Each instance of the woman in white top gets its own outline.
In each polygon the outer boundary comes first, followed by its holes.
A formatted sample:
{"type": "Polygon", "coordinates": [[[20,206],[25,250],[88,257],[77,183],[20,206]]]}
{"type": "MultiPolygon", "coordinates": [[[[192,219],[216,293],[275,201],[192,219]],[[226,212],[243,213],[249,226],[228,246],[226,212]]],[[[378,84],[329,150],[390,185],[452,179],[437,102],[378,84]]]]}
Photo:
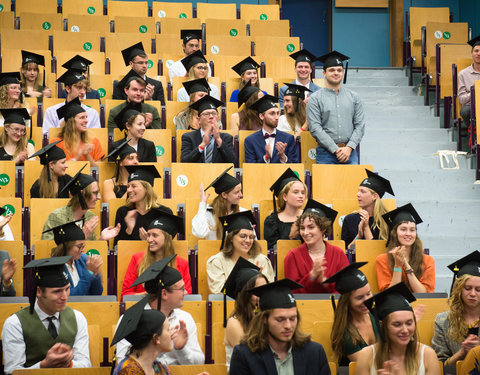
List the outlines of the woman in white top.
{"type": "Polygon", "coordinates": [[[381,322],[381,333],[378,342],[361,350],[359,354],[356,370],[356,375],[380,374],[437,375],[441,373],[436,353],[432,348],[418,342],[418,336],[416,328],[416,319],[411,304],[415,298],[404,283],[399,283],[363,302],[381,322]]]}
{"type": "Polygon", "coordinates": [[[8,224],[12,218],[14,214],[6,214],[4,217],[3,215],[6,211],[4,208],[0,207],[0,241],[2,240],[9,241],[13,241],[14,239],[11,229],[8,224]]]}
{"type": "Polygon", "coordinates": [[[285,114],[280,116],[279,119],[277,128],[282,131],[293,131],[297,137],[303,131],[308,131],[308,124],[306,114],[306,103],[304,100],[306,91],[311,92],[307,87],[289,83],[285,83],[288,87],[284,95],[284,110],[285,114]]]}

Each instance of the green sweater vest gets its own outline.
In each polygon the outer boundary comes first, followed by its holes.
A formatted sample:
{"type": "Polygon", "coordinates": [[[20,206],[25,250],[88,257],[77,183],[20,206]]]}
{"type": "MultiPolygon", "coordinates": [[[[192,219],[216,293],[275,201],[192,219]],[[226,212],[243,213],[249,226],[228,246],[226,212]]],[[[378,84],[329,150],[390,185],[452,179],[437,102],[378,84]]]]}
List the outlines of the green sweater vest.
{"type": "Polygon", "coordinates": [[[32,315],[29,312],[29,307],[23,309],[16,313],[22,326],[24,340],[26,347],[26,361],[23,367],[30,367],[36,363],[42,361],[45,357],[49,349],[56,343],[63,343],[68,345],[73,348],[77,331],[77,322],[73,309],[67,306],[65,310],[60,312],[60,329],[57,338],[54,340],[34,310],[32,315]]]}

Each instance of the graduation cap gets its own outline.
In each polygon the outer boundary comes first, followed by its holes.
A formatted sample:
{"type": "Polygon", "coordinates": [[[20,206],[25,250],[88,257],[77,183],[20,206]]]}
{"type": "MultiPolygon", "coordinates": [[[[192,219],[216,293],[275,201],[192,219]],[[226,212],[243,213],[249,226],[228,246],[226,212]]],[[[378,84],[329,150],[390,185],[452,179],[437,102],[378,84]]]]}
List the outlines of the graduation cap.
{"type": "Polygon", "coordinates": [[[313,213],[321,217],[325,217],[331,220],[332,224],[334,222],[338,214],[338,212],[323,204],[319,202],[312,199],[309,199],[304,209],[303,214],[308,213],[313,213]]]}
{"type": "Polygon", "coordinates": [[[367,169],[365,169],[368,177],[361,182],[360,186],[366,187],[376,192],[381,199],[384,195],[386,191],[393,196],[395,195],[391,186],[390,181],[367,169]]]}
{"type": "Polygon", "coordinates": [[[414,311],[410,303],[416,300],[416,299],[406,285],[402,281],[377,294],[363,302],[371,312],[380,320],[382,320],[392,312],[401,311],[414,311]]]}
{"type": "Polygon", "coordinates": [[[69,284],[69,279],[65,269],[65,264],[73,257],[69,256],[63,256],[59,257],[53,257],[33,260],[23,267],[23,269],[34,269],[34,289],[30,295],[30,314],[34,313],[33,312],[36,295],[36,287],[61,288],[69,284]]]}
{"type": "MultiPolygon", "coordinates": [[[[143,80],[144,81],[143,77],[142,77],[132,69],[117,83],[117,86],[119,89],[123,91],[126,86],[133,80],[135,80],[139,78],[143,80]]],[[[146,86],[146,81],[145,84],[146,86]]]]}
{"type": "Polygon", "coordinates": [[[165,315],[161,312],[157,310],[145,309],[149,297],[148,295],[134,305],[125,312],[119,325],[116,330],[110,346],[117,344],[121,340],[126,339],[131,345],[135,347],[151,340],[154,334],[159,333],[166,319],[165,315]]]}
{"type": "Polygon", "coordinates": [[[275,213],[276,211],[276,202],[275,197],[278,197],[283,188],[289,183],[295,181],[297,181],[302,182],[297,175],[291,168],[287,168],[283,174],[274,182],[270,188],[270,192],[271,190],[273,194],[273,203],[275,213]]]}
{"type": "Polygon", "coordinates": [[[24,125],[25,127],[26,123],[25,120],[29,120],[30,116],[27,109],[25,108],[7,108],[3,109],[0,109],[1,114],[4,118],[4,124],[14,124],[24,125]]]}
{"type": "Polygon", "coordinates": [[[278,98],[275,97],[267,94],[262,97],[252,104],[251,108],[259,113],[263,113],[272,108],[278,108],[276,103],[278,102],[278,98]]]}
{"type": "Polygon", "coordinates": [[[82,192],[82,190],[95,181],[93,177],[89,175],[81,173],[84,168],[89,164],[87,162],[76,174],[62,189],[58,194],[59,197],[63,192],[68,190],[72,196],[77,195],[79,199],[81,206],[83,210],[87,210],[88,208],[84,199],[82,192]]]}
{"type": "Polygon", "coordinates": [[[87,71],[89,67],[93,62],[77,54],[77,55],[72,58],[63,64],[62,67],[63,67],[68,70],[72,70],[77,71],[82,73],[87,71]]]}
{"type": "Polygon", "coordinates": [[[455,280],[459,277],[464,275],[468,275],[480,277],[480,252],[477,250],[457,260],[451,264],[447,266],[454,274],[451,287],[450,294],[452,290],[455,280]]]}
{"type": "Polygon", "coordinates": [[[217,99],[209,95],[206,95],[197,101],[191,104],[189,107],[197,111],[198,115],[200,115],[203,111],[211,109],[216,109],[224,104],[224,103],[217,99]]]}
{"type": "Polygon", "coordinates": [[[260,273],[260,268],[255,265],[242,257],[239,257],[228,277],[222,289],[222,292],[224,296],[224,327],[226,327],[227,315],[227,309],[226,298],[227,296],[235,300],[238,294],[243,288],[247,283],[248,281],[260,273]]]}
{"type": "Polygon", "coordinates": [[[202,79],[198,79],[187,81],[182,83],[187,93],[190,95],[197,92],[205,92],[208,94],[210,90],[210,87],[207,80],[204,78],[200,78],[202,79]]]}
{"type": "Polygon", "coordinates": [[[182,40],[183,40],[183,44],[187,44],[190,40],[195,40],[193,39],[201,40],[202,38],[202,30],[200,29],[185,29],[180,31],[180,35],[182,40]]]}
{"type": "Polygon", "coordinates": [[[57,115],[59,119],[65,118],[64,119],[64,121],[67,122],[69,118],[75,117],[77,114],[82,113],[87,111],[81,106],[81,102],[77,96],[76,98],[68,102],[66,102],[66,104],[61,107],[57,109],[57,115]]]}
{"type": "Polygon", "coordinates": [[[129,63],[137,56],[142,55],[146,55],[146,53],[144,48],[142,42],[139,42],[121,51],[124,61],[126,66],[129,66],[129,63]]]}
{"type": "Polygon", "coordinates": [[[315,56],[310,52],[306,49],[301,49],[300,51],[293,53],[289,55],[291,58],[295,60],[296,64],[300,62],[308,62],[310,65],[316,60],[316,56],[315,56]]]}
{"type": "Polygon", "coordinates": [[[5,73],[0,73],[0,86],[6,85],[9,84],[20,84],[20,81],[21,77],[19,72],[3,72],[5,73]]]}
{"type": "Polygon", "coordinates": [[[312,90],[311,90],[306,87],[302,85],[300,85],[289,83],[284,82],[284,83],[287,87],[287,89],[284,94],[284,96],[294,96],[298,98],[304,99],[305,97],[305,93],[308,92],[312,92],[312,90]]]}
{"type": "Polygon", "coordinates": [[[60,160],[66,157],[64,150],[57,146],[58,143],[62,142],[62,139],[54,142],[47,145],[29,157],[28,159],[38,156],[40,160],[40,164],[45,165],[52,161],[60,160]]]}
{"type": "Polygon", "coordinates": [[[30,63],[34,63],[38,65],[45,66],[45,59],[43,55],[38,54],[31,52],[23,50],[21,50],[22,58],[22,66],[27,64],[30,63]]]}
{"type": "Polygon", "coordinates": [[[369,262],[354,262],[339,271],[323,282],[323,284],[335,283],[335,290],[341,294],[344,294],[358,289],[366,285],[369,282],[363,272],[358,269],[369,262]]]}
{"type": "Polygon", "coordinates": [[[126,130],[126,125],[125,127],[126,122],[130,119],[131,116],[135,116],[141,113],[141,103],[129,102],[128,102],[126,106],[114,117],[114,121],[119,129],[123,131],[126,130]]]}
{"type": "Polygon", "coordinates": [[[402,222],[412,222],[416,224],[422,223],[423,221],[418,214],[411,203],[406,204],[406,205],[399,207],[394,210],[388,212],[382,216],[391,231],[394,227],[398,224],[402,222]]]}
{"type": "Polygon", "coordinates": [[[207,61],[204,56],[202,52],[198,50],[183,58],[181,61],[187,72],[195,65],[199,63],[207,63],[207,61]]]}
{"type": "Polygon", "coordinates": [[[223,227],[223,232],[221,245],[220,249],[223,248],[226,235],[227,232],[231,232],[235,230],[239,230],[244,229],[253,230],[255,224],[256,226],[256,221],[251,210],[242,211],[232,214],[225,216],[219,217],[219,220],[223,227]]]}
{"type": "Polygon", "coordinates": [[[129,174],[128,181],[129,182],[137,180],[142,181],[148,182],[153,187],[155,178],[162,178],[158,171],[154,165],[133,165],[131,166],[125,166],[129,174]]]}
{"type": "Polygon", "coordinates": [[[125,139],[124,141],[123,141],[110,152],[105,158],[109,161],[113,161],[118,162],[122,160],[127,156],[133,153],[134,153],[138,152],[137,151],[127,143],[131,140],[126,138],[125,139]]]}
{"type": "Polygon", "coordinates": [[[260,66],[256,61],[249,56],[244,59],[232,67],[232,68],[237,74],[241,76],[245,71],[255,69],[255,70],[259,68],[260,66]]]}
{"type": "Polygon", "coordinates": [[[472,48],[472,49],[476,46],[480,45],[480,35],[476,36],[476,37],[472,39],[467,42],[472,48]]]}
{"type": "Polygon", "coordinates": [[[239,109],[242,104],[246,103],[249,98],[255,93],[261,90],[256,86],[251,84],[251,80],[249,80],[245,86],[239,91],[238,96],[238,107],[239,109]]]}
{"type": "Polygon", "coordinates": [[[5,208],[1,207],[0,208],[0,216],[4,214],[7,210],[5,208]]]}
{"type": "Polygon", "coordinates": [[[159,208],[151,208],[156,217],[149,225],[148,229],[160,229],[170,234],[173,238],[178,234],[184,234],[184,218],[169,213],[159,208]]]}
{"type": "Polygon", "coordinates": [[[325,70],[330,67],[341,66],[343,67],[343,61],[347,60],[345,67],[344,79],[343,83],[345,84],[346,83],[348,67],[348,63],[349,57],[340,53],[336,51],[332,51],[330,52],[317,58],[317,60],[323,63],[323,70],[325,70]]]}
{"type": "Polygon", "coordinates": [[[81,81],[86,79],[86,77],[80,72],[76,70],[67,70],[64,74],[57,79],[56,82],[59,82],[64,83],[65,86],[71,86],[81,81]]]}
{"type": "Polygon", "coordinates": [[[42,233],[46,233],[52,231],[54,235],[54,240],[57,245],[64,244],[67,242],[81,240],[85,240],[85,235],[83,231],[76,223],[84,220],[80,219],[78,220],[72,221],[49,229],[42,232],[42,233]]]}
{"type": "Polygon", "coordinates": [[[240,181],[238,180],[234,177],[227,173],[234,167],[230,167],[220,174],[210,185],[209,185],[203,190],[206,191],[211,187],[213,186],[216,194],[221,194],[222,192],[226,192],[231,190],[235,187],[240,184],[240,181]]]}
{"type": "Polygon", "coordinates": [[[287,278],[281,280],[258,287],[248,290],[251,293],[259,297],[260,297],[259,306],[262,311],[278,308],[290,308],[296,306],[296,301],[292,293],[292,290],[303,288],[303,286],[287,278]]]}

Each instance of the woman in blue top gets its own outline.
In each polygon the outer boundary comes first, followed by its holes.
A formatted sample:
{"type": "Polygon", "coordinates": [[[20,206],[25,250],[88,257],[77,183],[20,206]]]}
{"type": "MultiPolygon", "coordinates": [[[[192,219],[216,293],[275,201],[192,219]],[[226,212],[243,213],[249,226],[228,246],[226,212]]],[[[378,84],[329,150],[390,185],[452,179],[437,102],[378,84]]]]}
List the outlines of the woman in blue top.
{"type": "MultiPolygon", "coordinates": [[[[229,102],[238,102],[238,95],[240,90],[249,83],[253,86],[255,86],[259,88],[258,69],[260,66],[257,62],[250,57],[247,57],[231,68],[240,76],[241,80],[239,86],[239,88],[233,91],[230,98],[229,102]]],[[[268,93],[264,92],[265,96],[268,93]]]]}
{"type": "Polygon", "coordinates": [[[82,253],[85,247],[85,235],[82,229],[77,226],[75,221],[52,228],[48,230],[54,232],[54,239],[57,246],[51,251],[51,256],[70,256],[72,257],[65,265],[70,284],[70,295],[101,295],[103,291],[101,269],[103,262],[100,255],[87,255],[82,253]]]}

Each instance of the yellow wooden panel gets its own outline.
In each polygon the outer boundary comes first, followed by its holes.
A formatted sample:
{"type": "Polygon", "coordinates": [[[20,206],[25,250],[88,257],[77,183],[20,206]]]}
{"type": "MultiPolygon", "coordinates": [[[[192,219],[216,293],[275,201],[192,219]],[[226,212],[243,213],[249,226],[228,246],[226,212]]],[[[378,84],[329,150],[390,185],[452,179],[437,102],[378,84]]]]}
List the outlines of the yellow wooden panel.
{"type": "MultiPolygon", "coordinates": [[[[41,30],[50,34],[54,30],[59,31],[63,31],[63,22],[61,14],[53,13],[52,14],[46,13],[29,13],[35,9],[30,9],[28,14],[27,12],[20,13],[20,30],[41,30]]],[[[17,15],[19,14],[17,11],[17,15]]]]}
{"type": "Polygon", "coordinates": [[[58,51],[63,51],[67,50],[72,51],[76,51],[80,54],[84,51],[93,51],[100,52],[100,43],[101,33],[97,32],[75,32],[53,31],[54,40],[53,44],[54,48],[54,55],[56,55],[58,51]]]}
{"type": "Polygon", "coordinates": [[[255,44],[255,55],[282,56],[288,56],[291,54],[300,50],[300,41],[299,37],[285,37],[277,36],[279,37],[257,36],[258,37],[253,36],[252,39],[255,44]]]}
{"type": "Polygon", "coordinates": [[[361,262],[366,261],[368,263],[362,267],[362,271],[368,279],[372,293],[379,293],[379,288],[377,278],[376,269],[375,265],[377,256],[386,252],[386,240],[356,240],[356,261],[361,262]]]}
{"type": "MultiPolygon", "coordinates": [[[[66,69],[62,67],[63,64],[78,54],[87,59],[93,62],[89,67],[89,71],[90,75],[105,75],[105,55],[103,52],[83,51],[79,53],[78,51],[68,51],[56,50],[57,64],[57,76],[59,77],[65,73],[66,69]]],[[[92,19],[93,17],[83,16],[88,19],[92,19]]]]}
{"type": "MultiPolygon", "coordinates": [[[[47,33],[43,31],[39,30],[21,30],[1,29],[2,38],[2,42],[1,44],[2,52],[4,48],[11,49],[17,49],[22,45],[22,49],[30,51],[39,50],[49,50],[49,35],[52,35],[52,33],[47,33]]],[[[19,64],[21,60],[17,60],[17,64],[19,64]]]]}
{"type": "Polygon", "coordinates": [[[222,35],[235,37],[236,36],[246,36],[246,25],[245,20],[236,19],[234,20],[220,19],[216,19],[208,18],[203,20],[206,25],[206,31],[209,39],[213,35],[222,35]]]}
{"type": "Polygon", "coordinates": [[[171,375],[196,375],[202,372],[206,372],[210,375],[227,375],[226,365],[222,364],[206,364],[204,365],[182,365],[168,366],[171,375]]]}
{"type": "Polygon", "coordinates": [[[365,8],[388,8],[389,6],[389,1],[387,0],[335,0],[335,7],[342,7],[365,8]]]}
{"type": "Polygon", "coordinates": [[[309,131],[300,132],[301,161],[304,165],[306,170],[312,171],[312,165],[316,163],[316,148],[318,144],[309,131]]]}
{"type": "Polygon", "coordinates": [[[236,4],[230,3],[232,4],[226,4],[204,3],[197,3],[197,18],[204,19],[208,18],[223,19],[236,19],[236,4]]]}
{"type": "MultiPolygon", "coordinates": [[[[105,16],[100,13],[93,15],[71,14],[67,13],[68,26],[67,30],[70,32],[97,32],[102,34],[100,35],[108,35],[110,32],[110,23],[108,16],[105,16]]],[[[82,57],[84,52],[88,51],[82,51],[82,57]]]]}
{"type": "Polygon", "coordinates": [[[15,197],[16,171],[15,161],[0,161],[0,197],[8,197],[12,198],[15,197]]]}
{"type": "Polygon", "coordinates": [[[15,8],[17,16],[25,12],[30,12],[56,14],[57,12],[57,0],[22,0],[20,1],[16,1],[16,7],[15,8]]]}
{"type": "Polygon", "coordinates": [[[13,371],[12,375],[74,375],[108,375],[112,372],[110,367],[98,367],[96,368],[59,368],[37,369],[18,369],[13,371]]]}
{"type": "Polygon", "coordinates": [[[114,17],[115,32],[140,34],[149,33],[156,33],[156,27],[154,18],[140,17],[134,17],[127,15],[118,15],[114,17]]]}
{"type": "Polygon", "coordinates": [[[289,20],[277,20],[273,21],[253,20],[249,20],[250,28],[250,36],[269,36],[274,35],[278,37],[290,37],[290,27],[289,20]]]}
{"type": "MultiPolygon", "coordinates": [[[[23,270],[24,262],[24,243],[20,240],[16,240],[14,241],[2,241],[1,250],[7,251],[11,259],[16,259],[17,263],[17,267],[13,277],[13,284],[16,292],[16,296],[23,296],[23,284],[24,274],[23,270]]],[[[6,304],[2,304],[2,310],[6,304]]],[[[3,325],[3,320],[1,320],[0,324],[3,325]]]]}
{"type": "Polygon", "coordinates": [[[250,20],[274,21],[280,19],[280,13],[278,4],[240,4],[240,15],[241,19],[250,20]]]}
{"type": "MultiPolygon", "coordinates": [[[[167,15],[168,18],[157,18],[158,12],[153,11],[153,16],[156,20],[160,22],[160,34],[165,35],[169,34],[173,35],[177,38],[178,44],[177,50],[181,51],[182,40],[180,38],[180,34],[181,30],[186,29],[201,29],[202,20],[197,18],[178,18],[171,18],[168,14],[172,14],[169,10],[167,15]]],[[[154,10],[156,5],[160,6],[167,3],[161,2],[153,2],[154,10]]],[[[191,3],[180,3],[190,7],[190,13],[191,11],[191,3]]],[[[182,11],[180,6],[175,12],[182,11]]]]}
{"type": "Polygon", "coordinates": [[[132,17],[148,17],[148,1],[136,1],[134,2],[130,1],[108,0],[107,3],[107,12],[110,19],[114,19],[117,15],[118,16],[128,15],[132,17]]]}
{"type": "Polygon", "coordinates": [[[165,19],[175,19],[179,20],[192,19],[192,4],[184,2],[160,2],[154,1],[152,4],[152,16],[156,19],[161,19],[162,22],[164,18],[165,19]]]}
{"type": "Polygon", "coordinates": [[[469,59],[470,64],[458,68],[457,72],[464,68],[472,63],[471,52],[471,46],[465,43],[466,44],[442,44],[440,47],[440,54],[441,58],[440,63],[440,96],[442,99],[446,96],[452,96],[453,92],[452,64],[454,64],[460,59],[466,62],[469,59]]]}
{"type": "MultiPolygon", "coordinates": [[[[20,310],[29,306],[29,305],[28,301],[27,303],[8,303],[2,304],[2,308],[0,310],[0,334],[3,329],[3,325],[6,319],[11,315],[19,311],[20,310]]],[[[43,374],[47,375],[49,373],[47,372],[43,374]]],[[[23,258],[21,263],[23,264],[23,258]]]]}
{"type": "Polygon", "coordinates": [[[241,56],[241,61],[245,56],[249,56],[251,52],[251,39],[249,36],[245,36],[215,35],[210,35],[207,39],[207,54],[217,55],[217,54],[233,56],[241,56]]]}
{"type": "Polygon", "coordinates": [[[312,340],[316,342],[322,343],[324,349],[327,357],[328,361],[334,362],[338,361],[337,360],[336,356],[332,348],[330,336],[332,329],[333,321],[327,321],[321,320],[323,321],[315,321],[313,325],[314,329],[312,335],[312,340]]]}
{"type": "Polygon", "coordinates": [[[98,16],[99,15],[103,15],[103,0],[83,0],[80,2],[77,0],[62,0],[62,11],[63,15],[68,15],[72,14],[79,15],[86,15],[92,17],[98,16]]]}

